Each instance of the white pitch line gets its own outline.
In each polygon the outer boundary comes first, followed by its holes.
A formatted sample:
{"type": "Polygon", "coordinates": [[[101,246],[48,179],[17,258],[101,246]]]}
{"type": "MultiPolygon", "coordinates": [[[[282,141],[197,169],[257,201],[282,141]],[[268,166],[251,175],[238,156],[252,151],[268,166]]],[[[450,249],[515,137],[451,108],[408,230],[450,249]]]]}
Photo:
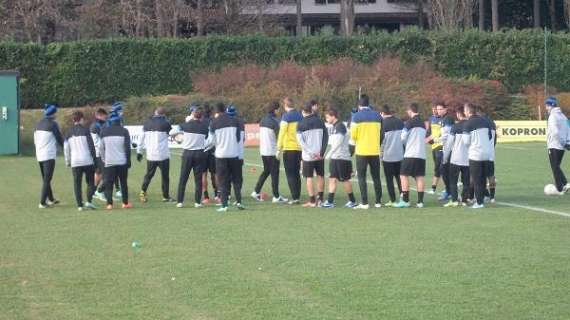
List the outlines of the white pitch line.
{"type": "MultiPolygon", "coordinates": [[[[570,213],[567,213],[559,211],[552,210],[536,207],[528,206],[514,203],[502,202],[496,202],[496,204],[503,206],[524,209],[530,211],[532,211],[551,214],[565,217],[570,218],[570,213]]],[[[255,163],[248,162],[244,162],[245,165],[263,168],[263,166],[259,164],[255,163]]],[[[368,185],[369,184],[373,184],[373,181],[367,180],[368,185]]],[[[284,171],[284,169],[280,167],[280,171],[284,171]]],[[[411,190],[416,191],[415,188],[410,188],[411,190]]],[[[430,194],[425,193],[428,195],[430,194]]],[[[385,185],[384,182],[383,185],[385,185]]]]}
{"type": "Polygon", "coordinates": [[[523,209],[539,212],[552,214],[570,218],[570,213],[568,213],[557,211],[542,208],[536,207],[527,206],[513,203],[501,202],[495,202],[500,205],[505,206],[523,209]]]}

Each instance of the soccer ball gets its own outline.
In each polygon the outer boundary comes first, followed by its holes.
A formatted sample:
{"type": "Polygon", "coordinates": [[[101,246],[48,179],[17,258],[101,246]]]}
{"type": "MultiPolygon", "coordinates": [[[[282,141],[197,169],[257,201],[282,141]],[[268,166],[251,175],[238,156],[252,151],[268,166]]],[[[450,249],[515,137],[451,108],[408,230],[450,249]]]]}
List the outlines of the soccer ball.
{"type": "Polygon", "coordinates": [[[549,184],[544,187],[544,194],[548,196],[559,195],[560,193],[557,189],[555,185],[551,184],[549,184]]]}

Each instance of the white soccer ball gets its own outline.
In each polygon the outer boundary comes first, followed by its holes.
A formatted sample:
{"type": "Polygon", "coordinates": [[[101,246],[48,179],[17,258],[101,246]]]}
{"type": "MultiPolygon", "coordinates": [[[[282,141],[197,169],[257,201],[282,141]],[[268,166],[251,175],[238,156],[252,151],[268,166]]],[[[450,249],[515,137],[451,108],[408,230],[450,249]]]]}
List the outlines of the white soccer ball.
{"type": "Polygon", "coordinates": [[[555,185],[553,184],[547,184],[544,188],[544,194],[548,196],[559,195],[560,193],[557,189],[555,185]]]}

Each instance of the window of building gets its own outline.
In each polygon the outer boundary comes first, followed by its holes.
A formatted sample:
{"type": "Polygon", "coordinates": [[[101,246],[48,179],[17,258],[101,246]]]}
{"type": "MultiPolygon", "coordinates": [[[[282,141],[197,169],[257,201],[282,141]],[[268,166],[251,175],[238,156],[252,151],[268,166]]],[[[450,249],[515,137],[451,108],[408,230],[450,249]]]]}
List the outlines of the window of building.
{"type": "Polygon", "coordinates": [[[359,5],[371,4],[375,4],[376,2],[376,0],[355,0],[355,3],[359,5]]]}
{"type": "Polygon", "coordinates": [[[315,0],[315,4],[318,5],[337,4],[341,1],[339,0],[315,0]]]}

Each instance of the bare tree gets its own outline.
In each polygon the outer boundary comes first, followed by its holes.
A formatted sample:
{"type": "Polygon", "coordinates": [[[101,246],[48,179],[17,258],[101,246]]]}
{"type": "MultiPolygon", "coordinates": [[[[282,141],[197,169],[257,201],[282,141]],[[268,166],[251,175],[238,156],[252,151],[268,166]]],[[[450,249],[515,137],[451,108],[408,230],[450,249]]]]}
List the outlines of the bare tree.
{"type": "Polygon", "coordinates": [[[428,2],[434,26],[439,29],[444,30],[458,30],[464,28],[471,28],[473,25],[473,20],[472,16],[476,0],[429,0],[428,2]]]}
{"type": "Polygon", "coordinates": [[[422,29],[425,27],[424,14],[424,0],[416,0],[417,11],[418,17],[418,26],[421,30],[422,29]]]}
{"type": "Polygon", "coordinates": [[[557,29],[556,9],[556,0],[547,0],[548,4],[549,16],[550,16],[551,28],[552,31],[556,31],[557,29]]]}
{"type": "MultiPolygon", "coordinates": [[[[534,27],[537,28],[541,28],[541,19],[540,4],[540,0],[533,0],[533,19],[534,27]]],[[[567,0],[564,0],[566,5],[567,0]]]]}
{"type": "Polygon", "coordinates": [[[499,25],[499,15],[498,4],[498,0],[491,0],[492,14],[492,28],[493,32],[495,32],[499,31],[500,26],[499,25]]]}
{"type": "Polygon", "coordinates": [[[568,27],[570,28],[570,0],[564,0],[564,13],[565,21],[568,27]]]}
{"type": "Polygon", "coordinates": [[[485,30],[485,0],[478,0],[478,24],[480,32],[485,30]]]}
{"type": "Polygon", "coordinates": [[[354,9],[354,0],[340,0],[340,18],[341,34],[345,36],[349,36],[353,35],[355,14],[354,9]]]}
{"type": "Polygon", "coordinates": [[[302,35],[302,27],[303,23],[302,12],[302,0],[296,0],[296,33],[297,37],[301,37],[302,35]]]}

